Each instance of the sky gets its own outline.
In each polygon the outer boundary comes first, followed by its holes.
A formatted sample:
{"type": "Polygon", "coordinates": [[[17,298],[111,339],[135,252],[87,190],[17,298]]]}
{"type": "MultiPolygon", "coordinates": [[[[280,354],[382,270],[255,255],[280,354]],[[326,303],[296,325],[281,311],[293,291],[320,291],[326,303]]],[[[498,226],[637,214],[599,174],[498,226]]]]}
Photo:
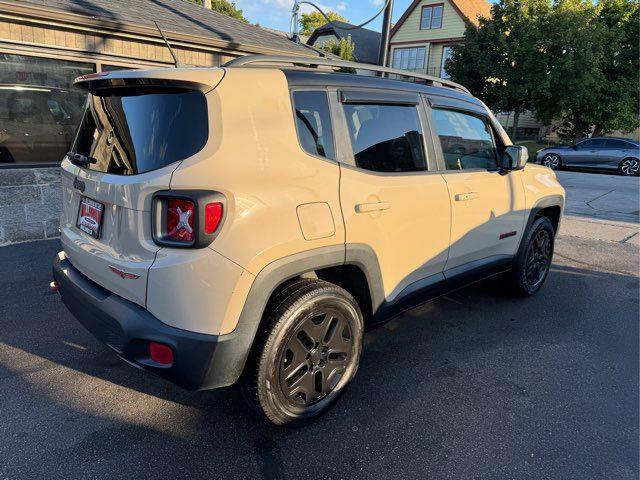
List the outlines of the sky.
{"type": "MultiPolygon", "coordinates": [[[[288,32],[291,19],[291,8],[294,0],[236,0],[237,6],[242,9],[245,17],[252,23],[259,23],[261,26],[281,30],[288,32]]],[[[370,18],[382,8],[384,0],[322,0],[316,1],[312,0],[324,10],[332,10],[337,12],[354,24],[359,24],[370,18]]],[[[393,21],[394,23],[410,5],[411,0],[394,0],[393,21]]],[[[370,24],[365,28],[381,31],[382,14],[378,19],[370,24]]],[[[309,12],[314,9],[307,5],[301,5],[301,12],[309,12]]]]}

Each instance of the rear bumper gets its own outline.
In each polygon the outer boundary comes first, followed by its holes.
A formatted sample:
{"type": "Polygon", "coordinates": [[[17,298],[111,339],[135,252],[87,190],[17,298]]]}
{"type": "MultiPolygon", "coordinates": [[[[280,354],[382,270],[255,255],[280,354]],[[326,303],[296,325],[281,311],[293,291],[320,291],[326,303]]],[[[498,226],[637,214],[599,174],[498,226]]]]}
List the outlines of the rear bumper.
{"type": "Polygon", "coordinates": [[[154,373],[184,388],[191,390],[203,390],[231,385],[238,379],[244,367],[248,352],[247,344],[251,344],[241,330],[230,334],[217,336],[191,332],[166,325],[143,308],[101,287],[77,270],[61,252],[55,259],[53,265],[53,275],[59,286],[59,292],[65,305],[84,327],[126,361],[136,366],[154,373]],[[171,346],[175,355],[171,367],[158,364],[149,359],[149,341],[159,342],[171,346]]]}

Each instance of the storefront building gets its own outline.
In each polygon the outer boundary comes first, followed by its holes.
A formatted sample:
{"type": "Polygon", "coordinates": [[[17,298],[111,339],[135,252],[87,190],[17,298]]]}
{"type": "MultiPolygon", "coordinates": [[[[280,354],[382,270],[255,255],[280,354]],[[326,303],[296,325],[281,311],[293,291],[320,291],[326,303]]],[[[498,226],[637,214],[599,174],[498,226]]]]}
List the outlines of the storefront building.
{"type": "Polygon", "coordinates": [[[208,10],[184,0],[0,0],[0,246],[25,241],[57,237],[61,198],[59,179],[59,165],[73,139],[85,99],[84,93],[71,87],[75,77],[89,73],[130,68],[173,67],[172,58],[153,21],[158,22],[181,62],[186,65],[217,66],[237,56],[255,53],[316,56],[316,52],[306,46],[294,44],[285,37],[208,10]]]}

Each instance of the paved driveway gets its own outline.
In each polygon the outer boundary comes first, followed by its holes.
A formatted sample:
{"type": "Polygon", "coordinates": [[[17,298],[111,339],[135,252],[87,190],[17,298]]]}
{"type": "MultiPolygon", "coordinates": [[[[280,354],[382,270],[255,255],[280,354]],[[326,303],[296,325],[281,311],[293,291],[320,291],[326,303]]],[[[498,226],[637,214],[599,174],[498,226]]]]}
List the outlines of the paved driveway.
{"type": "Polygon", "coordinates": [[[93,338],[69,315],[57,297],[47,292],[51,258],[60,247],[55,240],[0,248],[0,479],[63,478],[235,478],[332,479],[349,478],[624,479],[638,479],[638,290],[638,250],[632,243],[559,236],[552,274],[538,297],[517,301],[504,295],[500,279],[481,283],[415,309],[365,337],[365,351],[357,378],[334,409],[313,424],[299,429],[278,429],[267,424],[246,407],[234,389],[197,393],[184,391],[124,364],[93,338]]]}

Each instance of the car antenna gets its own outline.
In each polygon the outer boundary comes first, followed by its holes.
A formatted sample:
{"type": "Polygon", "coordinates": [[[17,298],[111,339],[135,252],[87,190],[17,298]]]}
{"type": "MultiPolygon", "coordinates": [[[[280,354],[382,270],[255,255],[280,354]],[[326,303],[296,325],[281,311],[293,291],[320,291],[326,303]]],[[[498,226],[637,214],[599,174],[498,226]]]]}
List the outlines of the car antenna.
{"type": "Polygon", "coordinates": [[[166,38],[157,21],[154,21],[154,23],[169,51],[174,61],[174,64],[175,68],[178,68],[182,66],[182,65],[179,61],[174,51],[169,43],[166,38]]]}

